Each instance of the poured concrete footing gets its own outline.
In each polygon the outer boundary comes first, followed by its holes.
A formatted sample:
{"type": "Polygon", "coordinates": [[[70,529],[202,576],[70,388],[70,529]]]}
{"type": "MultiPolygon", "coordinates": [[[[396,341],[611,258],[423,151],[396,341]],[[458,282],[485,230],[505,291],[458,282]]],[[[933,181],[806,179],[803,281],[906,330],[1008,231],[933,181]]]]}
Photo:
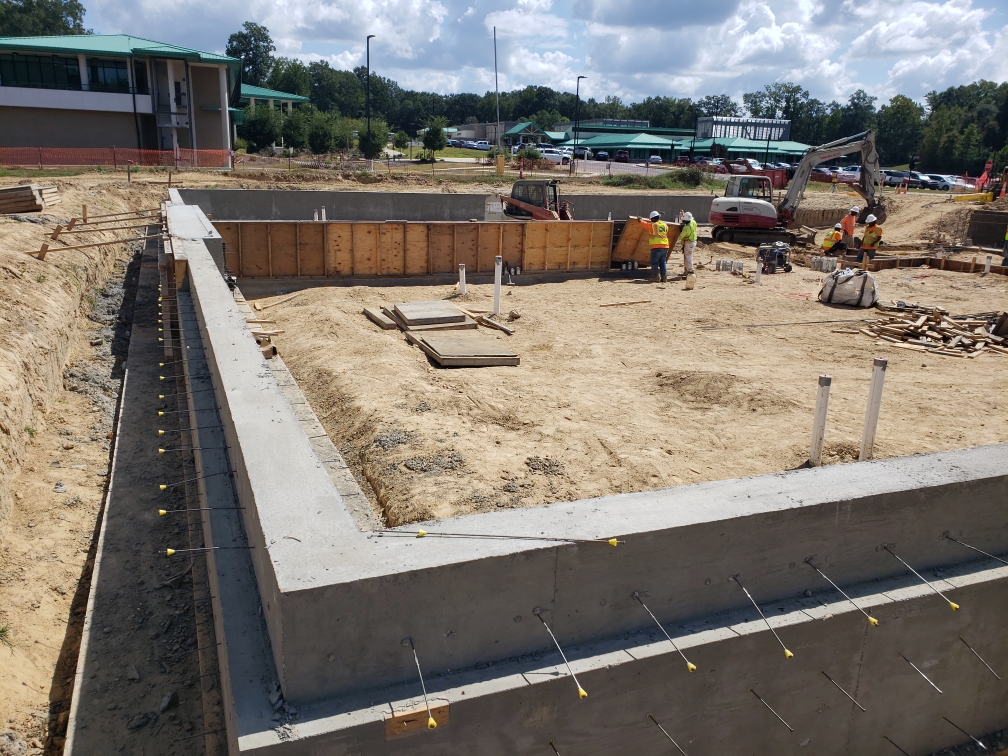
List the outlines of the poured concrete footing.
{"type": "Polygon", "coordinates": [[[646,717],[650,711],[690,753],[773,752],[812,744],[811,753],[844,754],[884,753],[883,734],[916,755],[962,741],[943,715],[970,731],[986,732],[1006,725],[1005,689],[958,638],[963,637],[996,669],[1008,669],[1008,653],[998,634],[1008,611],[1004,569],[941,536],[945,532],[994,554],[1008,550],[1008,445],[822,468],[459,518],[425,526],[428,530],[570,538],[619,537],[621,544],[423,538],[371,532],[351,514],[304,427],[255,343],[203,240],[215,234],[197,207],[174,204],[167,210],[180,298],[191,302],[191,320],[183,322],[187,347],[201,346],[225,438],[240,522],[224,527],[208,523],[213,540],[243,538],[245,559],[217,573],[252,577],[258,593],[218,578],[229,693],[231,748],[234,753],[540,753],[552,737],[561,752],[656,752],[664,737],[646,717]],[[387,741],[385,719],[420,704],[417,671],[406,637],[415,644],[431,697],[448,701],[449,722],[387,741]],[[589,696],[581,701],[534,608],[539,606],[589,696]],[[637,601],[636,590],[699,668],[692,674],[637,601]],[[883,548],[887,544],[963,608],[954,611],[883,548]],[[876,628],[804,562],[809,558],[880,622],[876,628]],[[795,657],[789,660],[732,575],[746,586],[795,657]],[[274,715],[274,679],[297,714],[274,715]],[[859,711],[819,670],[824,670],[869,711],[859,711]],[[758,691],[795,732],[775,718],[748,688],[758,691]],[[939,693],[898,654],[918,664],[943,692],[939,693]],[[238,631],[227,629],[230,615],[250,618],[238,631]]]}

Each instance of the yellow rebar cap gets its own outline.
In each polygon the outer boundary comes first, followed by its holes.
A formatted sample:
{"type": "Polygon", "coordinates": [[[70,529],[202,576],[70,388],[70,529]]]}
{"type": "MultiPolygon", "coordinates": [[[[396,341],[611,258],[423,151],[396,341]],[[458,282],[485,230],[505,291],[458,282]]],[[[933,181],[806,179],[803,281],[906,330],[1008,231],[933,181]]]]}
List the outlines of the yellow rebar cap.
{"type": "Polygon", "coordinates": [[[870,623],[873,627],[878,625],[878,621],[876,618],[869,616],[868,619],[870,623]]]}
{"type": "Polygon", "coordinates": [[[427,725],[428,729],[435,729],[437,726],[437,724],[433,717],[429,717],[428,723],[427,725]]]}
{"type": "Polygon", "coordinates": [[[166,554],[167,556],[171,556],[175,554],[175,550],[170,548],[166,549],[166,554]]]}
{"type": "Polygon", "coordinates": [[[587,693],[584,689],[579,686],[578,690],[578,694],[580,699],[584,699],[588,697],[587,693]]]}
{"type": "Polygon", "coordinates": [[[696,665],[693,664],[689,662],[687,662],[687,667],[689,672],[695,672],[697,668],[696,665]]]}
{"type": "Polygon", "coordinates": [[[419,538],[426,536],[426,531],[422,529],[417,531],[416,537],[419,538]]]}
{"type": "Polygon", "coordinates": [[[617,538],[613,538],[608,540],[609,545],[616,547],[618,543],[617,538]]]}
{"type": "Polygon", "coordinates": [[[163,491],[166,490],[166,485],[164,484],[159,484],[159,490],[163,491]]]}
{"type": "Polygon", "coordinates": [[[794,655],[792,652],[785,648],[784,651],[785,657],[789,659],[793,657],[794,655]]]}

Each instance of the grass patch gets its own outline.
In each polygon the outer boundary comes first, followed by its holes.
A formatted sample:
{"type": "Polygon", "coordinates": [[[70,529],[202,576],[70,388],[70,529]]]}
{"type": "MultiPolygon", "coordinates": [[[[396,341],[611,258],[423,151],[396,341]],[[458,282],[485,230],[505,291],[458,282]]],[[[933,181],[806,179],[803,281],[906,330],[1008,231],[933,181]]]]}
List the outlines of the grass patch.
{"type": "Polygon", "coordinates": [[[23,430],[30,438],[34,439],[37,432],[32,426],[26,425],[23,430]]]}
{"type": "Polygon", "coordinates": [[[36,277],[36,282],[40,284],[45,282],[46,278],[45,274],[39,273],[36,277]]]}
{"type": "Polygon", "coordinates": [[[672,170],[653,175],[644,176],[637,174],[619,174],[602,177],[602,185],[627,188],[668,189],[697,188],[702,186],[707,187],[714,187],[714,182],[708,180],[703,172],[695,168],[687,168],[682,170],[672,170]]]}
{"type": "Polygon", "coordinates": [[[436,157],[471,158],[478,158],[482,159],[488,156],[488,151],[477,150],[464,148],[447,147],[443,150],[436,152],[436,157]]]}
{"type": "Polygon", "coordinates": [[[0,626],[0,644],[7,646],[13,653],[13,647],[12,643],[10,639],[10,630],[8,624],[3,624],[5,625],[0,626]]]}
{"type": "Polygon", "coordinates": [[[110,169],[103,169],[100,167],[93,167],[83,166],[81,167],[53,168],[49,169],[12,168],[0,167],[0,177],[35,178],[58,177],[67,177],[78,176],[90,173],[101,172],[105,172],[110,169]]]}

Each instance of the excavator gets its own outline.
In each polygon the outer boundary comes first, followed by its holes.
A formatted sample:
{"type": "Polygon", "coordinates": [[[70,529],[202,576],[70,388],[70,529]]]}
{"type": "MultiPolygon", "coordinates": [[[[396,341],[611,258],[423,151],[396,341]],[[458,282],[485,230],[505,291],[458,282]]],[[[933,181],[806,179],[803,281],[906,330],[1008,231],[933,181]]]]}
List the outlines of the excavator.
{"type": "Polygon", "coordinates": [[[514,183],[510,196],[499,195],[504,215],[511,219],[524,220],[574,220],[573,205],[568,201],[561,198],[559,194],[559,181],[555,180],[519,180],[514,183]]]}
{"type": "Polygon", "coordinates": [[[859,214],[859,222],[863,222],[867,215],[874,214],[882,223],[887,216],[881,204],[881,174],[874,132],[868,131],[809,149],[797,167],[788,189],[776,206],[770,179],[765,176],[740,174],[729,177],[725,195],[713,200],[709,216],[714,241],[729,242],[756,246],[779,241],[791,244],[797,242],[797,235],[789,230],[795,225],[797,211],[813,169],[820,163],[859,151],[861,155],[860,181],[853,188],[864,198],[865,206],[859,214]]]}

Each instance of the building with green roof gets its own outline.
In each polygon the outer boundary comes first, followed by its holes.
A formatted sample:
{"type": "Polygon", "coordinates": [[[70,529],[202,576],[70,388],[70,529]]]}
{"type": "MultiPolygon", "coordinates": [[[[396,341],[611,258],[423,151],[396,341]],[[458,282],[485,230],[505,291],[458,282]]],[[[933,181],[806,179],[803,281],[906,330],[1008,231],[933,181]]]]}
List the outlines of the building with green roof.
{"type": "Polygon", "coordinates": [[[0,37],[0,121],[6,125],[0,132],[0,147],[118,147],[169,150],[173,149],[230,150],[233,142],[232,106],[237,107],[241,98],[239,59],[127,35],[72,35],[43,37],[0,37]]]}

